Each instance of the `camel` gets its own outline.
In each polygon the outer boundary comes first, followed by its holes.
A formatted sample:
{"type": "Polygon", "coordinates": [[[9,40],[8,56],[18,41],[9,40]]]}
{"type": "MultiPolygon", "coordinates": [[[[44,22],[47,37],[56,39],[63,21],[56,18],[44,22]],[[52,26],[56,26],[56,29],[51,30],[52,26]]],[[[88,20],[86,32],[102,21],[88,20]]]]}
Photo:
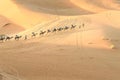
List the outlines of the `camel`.
{"type": "Polygon", "coordinates": [[[84,28],[85,24],[84,23],[79,26],[80,30],[82,28],[84,28]]]}
{"type": "Polygon", "coordinates": [[[61,31],[63,30],[63,28],[59,28],[56,30],[61,31]]]}
{"type": "Polygon", "coordinates": [[[71,29],[74,29],[76,26],[77,25],[71,25],[71,29]]]}
{"type": "Polygon", "coordinates": [[[64,30],[70,29],[69,28],[69,27],[65,26],[64,30]]]}
{"type": "Polygon", "coordinates": [[[11,37],[7,36],[6,39],[6,41],[12,39],[14,37],[11,37]]]}
{"type": "Polygon", "coordinates": [[[4,41],[6,36],[4,35],[0,35],[0,41],[4,42],[2,41],[4,41]]]}
{"type": "Polygon", "coordinates": [[[47,32],[48,33],[50,33],[52,31],[48,29],[47,32]]]}
{"type": "Polygon", "coordinates": [[[0,40],[1,41],[3,42],[5,39],[4,37],[1,37],[0,40]]]}
{"type": "Polygon", "coordinates": [[[40,34],[41,35],[45,34],[47,32],[45,31],[41,31],[40,34]]]}
{"type": "Polygon", "coordinates": [[[85,24],[83,22],[82,26],[84,29],[85,24]]]}
{"type": "Polygon", "coordinates": [[[54,27],[53,32],[56,32],[58,30],[55,28],[54,27]]]}
{"type": "Polygon", "coordinates": [[[20,36],[16,35],[15,38],[15,40],[19,40],[22,36],[20,36]]]}
{"type": "Polygon", "coordinates": [[[39,33],[36,33],[32,32],[32,37],[34,37],[39,33]]]}

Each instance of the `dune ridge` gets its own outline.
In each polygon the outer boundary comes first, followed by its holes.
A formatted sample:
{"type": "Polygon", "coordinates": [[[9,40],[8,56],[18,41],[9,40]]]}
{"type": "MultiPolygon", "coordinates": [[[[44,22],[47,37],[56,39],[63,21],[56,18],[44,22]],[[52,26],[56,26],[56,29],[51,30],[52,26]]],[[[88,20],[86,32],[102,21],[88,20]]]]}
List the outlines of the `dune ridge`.
{"type": "Polygon", "coordinates": [[[80,15],[84,15],[95,14],[93,13],[109,10],[117,10],[115,9],[119,10],[119,1],[115,0],[103,0],[99,1],[93,0],[92,1],[88,0],[64,0],[66,1],[60,0],[62,1],[57,0],[57,1],[55,0],[51,1],[47,0],[43,1],[39,0],[40,1],[36,0],[37,1],[29,0],[24,1],[20,0],[3,0],[5,1],[1,1],[0,6],[1,10],[0,8],[0,14],[4,16],[17,24],[22,26],[27,29],[28,28],[30,28],[34,26],[39,23],[46,22],[44,21],[49,20],[53,19],[53,21],[56,16],[65,16],[80,15]],[[9,10],[6,8],[10,8],[8,7],[11,6],[11,9],[9,10]],[[109,5],[108,7],[106,6],[109,5]],[[59,2],[59,6],[58,4],[59,2]],[[3,5],[4,4],[6,5],[3,5]],[[16,16],[18,17],[15,17],[16,16]]]}
{"type": "Polygon", "coordinates": [[[0,34],[13,34],[18,33],[25,30],[23,27],[16,24],[5,17],[4,16],[0,16],[0,34]]]}
{"type": "Polygon", "coordinates": [[[13,37],[11,40],[0,42],[0,79],[4,78],[6,80],[64,80],[120,80],[120,44],[120,17],[119,0],[2,0],[0,3],[0,18],[0,34],[6,32],[4,33],[14,37],[17,35],[23,37],[16,41],[13,37]],[[71,27],[72,24],[77,26],[76,28],[72,29],[65,30],[47,33],[40,36],[39,34],[41,31],[45,31],[49,29],[52,30],[55,28],[65,27],[66,26],[71,27]],[[38,33],[38,36],[32,37],[32,32],[38,33]],[[24,31],[20,31],[20,30],[24,28],[24,31]],[[84,27],[80,25],[85,24],[84,27]],[[26,34],[28,38],[25,39],[26,34]],[[9,34],[13,32],[16,33],[9,34]]]}

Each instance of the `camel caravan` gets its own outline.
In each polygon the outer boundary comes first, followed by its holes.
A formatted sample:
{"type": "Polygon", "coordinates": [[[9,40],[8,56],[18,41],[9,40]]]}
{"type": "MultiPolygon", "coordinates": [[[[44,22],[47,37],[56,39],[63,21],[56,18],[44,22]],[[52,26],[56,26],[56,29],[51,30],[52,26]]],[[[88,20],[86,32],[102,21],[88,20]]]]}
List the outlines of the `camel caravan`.
{"type": "MultiPolygon", "coordinates": [[[[70,27],[68,26],[56,28],[50,29],[48,29],[44,31],[41,30],[39,33],[33,32],[31,34],[31,38],[33,38],[37,36],[38,34],[39,36],[44,35],[49,33],[53,33],[63,31],[71,30],[77,28],[77,25],[73,25],[73,23],[70,27]]],[[[12,40],[12,39],[17,41],[21,39],[22,37],[25,41],[26,40],[28,39],[28,35],[23,36],[19,35],[15,35],[14,37],[12,36],[8,36],[4,34],[3,34],[1,35],[0,36],[0,42],[4,42],[7,41],[12,40]]],[[[84,23],[78,27],[79,29],[84,28],[85,24],[84,23]]]]}
{"type": "Polygon", "coordinates": [[[19,40],[22,36],[20,36],[16,35],[15,37],[11,36],[12,37],[2,34],[4,35],[0,35],[0,40],[1,42],[8,41],[14,38],[15,40],[19,40]]]}

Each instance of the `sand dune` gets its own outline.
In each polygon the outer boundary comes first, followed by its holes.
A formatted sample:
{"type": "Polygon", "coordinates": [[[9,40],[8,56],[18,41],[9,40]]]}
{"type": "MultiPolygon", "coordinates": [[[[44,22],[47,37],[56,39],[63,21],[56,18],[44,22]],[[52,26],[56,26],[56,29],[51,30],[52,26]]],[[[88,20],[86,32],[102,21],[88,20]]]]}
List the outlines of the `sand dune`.
{"type": "Polygon", "coordinates": [[[20,0],[3,0],[5,1],[1,1],[0,6],[0,11],[1,15],[2,15],[8,18],[12,21],[19,25],[20,25],[27,29],[28,28],[30,28],[38,24],[47,21],[45,20],[49,20],[50,21],[51,19],[54,20],[54,18],[61,16],[66,16],[79,15],[94,14],[94,13],[108,10],[113,9],[119,9],[119,1],[116,0],[112,1],[114,0],[109,1],[107,0],[103,1],[105,0],[100,1],[92,0],[94,1],[84,0],[56,0],[58,1],[54,0],[53,1],[47,0],[43,1],[39,0],[34,0],[36,1],[30,0],[24,0],[26,1],[20,0]],[[11,6],[11,9],[8,10],[9,6],[11,6]],[[109,7],[106,6],[109,5],[109,7]]]}
{"type": "Polygon", "coordinates": [[[0,16],[0,28],[6,24],[7,23],[9,23],[9,21],[7,20],[8,19],[2,16],[0,16]]]}
{"type": "Polygon", "coordinates": [[[25,40],[5,42],[5,43],[0,45],[1,47],[0,49],[1,53],[7,53],[5,54],[0,54],[1,58],[1,64],[7,64],[11,66],[15,66],[13,67],[19,72],[20,78],[32,80],[36,79],[37,80],[54,80],[58,79],[73,80],[84,80],[82,79],[89,80],[107,80],[114,79],[118,80],[120,79],[119,75],[120,71],[119,56],[120,49],[119,51],[120,37],[119,38],[120,30],[119,32],[120,28],[119,20],[116,19],[116,17],[120,17],[119,12],[120,11],[109,11],[111,12],[106,12],[98,14],[93,15],[79,16],[67,16],[61,17],[58,19],[52,20],[45,23],[41,24],[38,25],[33,28],[27,30],[27,31],[19,33],[22,35],[26,35],[27,34],[31,36],[31,32],[39,32],[40,30],[44,30],[56,27],[74,24],[81,25],[79,24],[84,23],[86,24],[85,28],[79,29],[77,28],[73,30],[64,31],[55,33],[53,33],[43,36],[39,36],[35,38],[30,38],[30,39],[25,41],[25,40]],[[112,49],[111,45],[113,45],[118,49],[112,49]],[[110,13],[115,15],[110,16],[110,13]]]}
{"type": "Polygon", "coordinates": [[[73,3],[82,8],[89,11],[94,12],[99,12],[108,10],[113,9],[111,10],[115,9],[119,9],[120,10],[119,6],[120,6],[119,2],[116,1],[118,0],[101,0],[99,1],[95,0],[89,1],[91,0],[71,0],[73,3]],[[84,5],[79,5],[82,4],[84,5]],[[115,4],[115,2],[116,2],[116,3],[115,4]],[[108,5],[109,5],[109,6],[108,7],[108,5]]]}
{"type": "Polygon", "coordinates": [[[15,24],[6,18],[2,16],[0,16],[0,34],[13,34],[18,33],[25,30],[24,28],[15,24]]]}
{"type": "Polygon", "coordinates": [[[80,8],[72,3],[70,2],[72,1],[66,0],[56,0],[58,1],[54,0],[50,1],[51,0],[44,0],[46,1],[38,0],[37,1],[29,0],[23,1],[19,0],[15,0],[17,4],[25,8],[35,11],[49,14],[58,15],[67,15],[65,16],[72,15],[81,15],[82,13],[82,15],[86,14],[90,14],[93,12],[90,12],[81,8],[80,8]]]}
{"type": "Polygon", "coordinates": [[[14,1],[10,0],[3,0],[5,1],[1,1],[0,6],[0,14],[4,16],[10,20],[14,23],[18,24],[18,25],[22,26],[27,29],[27,28],[31,28],[32,27],[39,23],[43,22],[47,20],[50,20],[57,17],[55,16],[54,16],[47,14],[42,13],[38,13],[28,10],[24,8],[21,8],[16,4],[12,2],[14,1]],[[9,5],[11,7],[9,10],[9,5]]]}
{"type": "Polygon", "coordinates": [[[15,24],[12,23],[8,23],[6,24],[1,28],[0,29],[0,34],[16,34],[20,32],[26,30],[24,28],[15,24]]]}
{"type": "MultiPolygon", "coordinates": [[[[18,41],[12,40],[4,42],[0,42],[0,79],[7,80],[46,80],[120,80],[120,62],[119,64],[120,58],[120,30],[120,17],[119,4],[119,0],[75,0],[28,0],[2,0],[0,4],[0,14],[2,15],[0,18],[0,33],[10,34],[14,32],[15,33],[17,32],[18,34],[24,36],[18,41]],[[32,39],[31,34],[33,32],[38,33],[42,30],[46,30],[48,29],[52,30],[55,28],[63,27],[67,26],[71,27],[71,23],[78,26],[74,29],[70,29],[65,31],[54,32],[40,36],[38,35],[32,39]],[[86,25],[83,27],[79,28],[82,23],[86,25]],[[29,39],[24,40],[26,34],[29,39]],[[26,29],[24,31],[20,31],[24,29],[20,26],[22,26],[26,29]]],[[[13,36],[17,34],[12,34],[13,36]]]]}
{"type": "MultiPolygon", "coordinates": [[[[29,9],[36,11],[41,11],[42,8],[44,13],[45,11],[46,13],[46,10],[43,9],[48,9],[47,11],[52,10],[54,11],[54,14],[57,14],[56,12],[58,11],[58,14],[60,14],[62,15],[61,12],[59,12],[61,10],[67,9],[65,10],[71,12],[68,10],[75,10],[76,8],[76,13],[77,11],[79,16],[81,14],[79,13],[88,12],[99,12],[111,9],[119,9],[119,1],[117,0],[103,0],[99,1],[93,0],[92,1],[88,0],[66,0],[62,1],[62,0],[61,1],[57,0],[58,1],[54,0],[51,1],[47,0],[43,1],[39,0],[40,1],[36,0],[38,1],[28,0],[24,1],[18,0],[15,1],[23,6],[28,8],[29,9]],[[59,9],[59,10],[56,9],[60,8],[59,9]],[[50,4],[47,4],[48,3],[50,4]]],[[[67,12],[62,12],[65,13],[67,12]]],[[[50,13],[49,11],[48,13],[50,13]]]]}
{"type": "MultiPolygon", "coordinates": [[[[84,31],[74,30],[58,33],[47,36],[32,39],[25,41],[24,40],[18,41],[11,41],[0,45],[0,49],[1,53],[6,53],[4,54],[0,54],[1,58],[0,59],[0,63],[3,64],[7,64],[3,66],[5,66],[9,65],[14,67],[19,73],[20,77],[21,77],[26,80],[27,79],[32,80],[36,79],[37,80],[54,80],[58,79],[73,80],[84,80],[82,79],[89,80],[101,80],[101,79],[105,80],[114,79],[119,80],[119,69],[120,71],[119,66],[120,66],[119,61],[119,53],[119,49],[115,50],[113,50],[109,47],[109,43],[113,44],[112,43],[106,40],[102,40],[103,35],[107,32],[108,34],[106,34],[105,38],[110,36],[107,35],[112,33],[108,31],[110,30],[109,26],[104,33],[101,31],[105,29],[103,28],[97,25],[93,25],[97,28],[94,30],[84,31]],[[76,38],[77,40],[76,33],[78,36],[78,46],[76,43],[76,38]],[[88,42],[90,42],[93,44],[88,44],[88,42]]],[[[115,31],[113,30],[115,35],[117,35],[116,30],[115,31]]],[[[118,40],[117,44],[119,44],[120,43],[118,40]]]]}

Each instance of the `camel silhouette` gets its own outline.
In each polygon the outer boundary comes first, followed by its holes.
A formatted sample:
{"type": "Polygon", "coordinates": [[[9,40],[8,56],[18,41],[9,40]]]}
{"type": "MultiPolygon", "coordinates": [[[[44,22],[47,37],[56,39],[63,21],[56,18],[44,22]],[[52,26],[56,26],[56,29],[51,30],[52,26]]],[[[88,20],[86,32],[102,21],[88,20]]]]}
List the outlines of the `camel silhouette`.
{"type": "Polygon", "coordinates": [[[5,40],[8,41],[6,40],[10,40],[14,37],[11,37],[7,36],[5,40]]]}
{"type": "Polygon", "coordinates": [[[0,35],[0,41],[2,41],[2,43],[5,39],[6,35],[0,35]]]}
{"type": "Polygon", "coordinates": [[[20,36],[16,35],[15,38],[15,40],[19,40],[22,36],[20,36]]]}
{"type": "Polygon", "coordinates": [[[32,32],[32,37],[33,37],[37,36],[38,33],[32,32]]]}
{"type": "Polygon", "coordinates": [[[41,31],[39,35],[44,35],[46,32],[47,31],[41,31]]]}
{"type": "Polygon", "coordinates": [[[76,25],[71,25],[71,29],[72,29],[76,28],[76,25]]]}

